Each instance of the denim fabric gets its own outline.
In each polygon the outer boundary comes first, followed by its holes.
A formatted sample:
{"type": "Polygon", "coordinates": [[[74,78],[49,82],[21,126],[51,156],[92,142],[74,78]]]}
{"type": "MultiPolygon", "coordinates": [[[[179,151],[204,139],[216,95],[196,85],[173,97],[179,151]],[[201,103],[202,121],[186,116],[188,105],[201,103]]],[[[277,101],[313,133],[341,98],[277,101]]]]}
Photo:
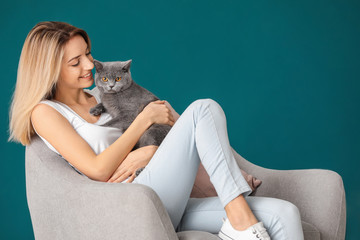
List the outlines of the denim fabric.
{"type": "MultiPolygon", "coordinates": [[[[222,224],[221,217],[226,216],[224,208],[230,201],[241,194],[245,196],[254,213],[268,228],[269,232],[281,237],[275,239],[289,239],[286,234],[292,234],[293,229],[301,231],[298,236],[302,236],[300,217],[296,211],[292,211],[282,222],[274,209],[280,210],[285,205],[283,200],[257,197],[258,201],[248,196],[251,192],[251,188],[244,178],[231,151],[227,130],[225,115],[220,105],[212,99],[199,99],[190,104],[176,122],[144,170],[134,179],[133,183],[143,184],[152,188],[158,195],[167,209],[174,228],[199,230],[203,228],[210,232],[218,233],[222,224]],[[192,190],[200,161],[206,170],[218,194],[217,198],[190,199],[190,194],[192,190]],[[206,207],[206,213],[203,218],[201,214],[188,214],[200,205],[206,207]],[[212,213],[212,206],[217,213],[212,213]],[[287,229],[288,224],[292,226],[287,229]]],[[[292,237],[293,240],[302,239],[301,237],[292,237]]]]}
{"type": "MultiPolygon", "coordinates": [[[[258,220],[263,222],[272,240],[302,240],[304,239],[299,210],[295,205],[287,201],[279,199],[266,197],[246,196],[246,200],[250,208],[258,220]]],[[[184,231],[193,230],[204,231],[216,234],[219,232],[223,223],[221,219],[226,217],[226,213],[218,197],[209,197],[205,198],[190,198],[181,221],[176,231],[184,231]]]]}

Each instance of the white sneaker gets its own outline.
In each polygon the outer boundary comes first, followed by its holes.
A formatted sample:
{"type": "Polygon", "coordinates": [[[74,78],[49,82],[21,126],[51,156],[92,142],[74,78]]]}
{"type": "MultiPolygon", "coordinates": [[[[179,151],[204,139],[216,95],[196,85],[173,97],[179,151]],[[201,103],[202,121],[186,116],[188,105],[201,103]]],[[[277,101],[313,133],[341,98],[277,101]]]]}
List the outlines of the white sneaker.
{"type": "Polygon", "coordinates": [[[242,231],[234,229],[231,224],[229,220],[223,218],[223,225],[218,235],[222,240],[271,240],[269,235],[264,227],[262,222],[259,222],[242,231]]]}

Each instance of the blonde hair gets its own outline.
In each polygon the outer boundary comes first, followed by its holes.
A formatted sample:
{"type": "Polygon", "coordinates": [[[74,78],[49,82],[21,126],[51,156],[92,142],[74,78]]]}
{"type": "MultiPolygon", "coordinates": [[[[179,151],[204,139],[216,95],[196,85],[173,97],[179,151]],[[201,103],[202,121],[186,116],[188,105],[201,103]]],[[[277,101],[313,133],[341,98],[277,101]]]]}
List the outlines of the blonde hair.
{"type": "Polygon", "coordinates": [[[64,54],[64,48],[66,44],[73,36],[78,35],[83,37],[91,51],[91,43],[87,33],[81,29],[64,22],[47,21],[40,22],[33,27],[26,37],[21,53],[17,73],[17,78],[15,90],[12,96],[9,114],[9,136],[8,141],[20,142],[24,146],[30,143],[31,138],[35,132],[32,126],[30,117],[33,109],[41,100],[50,99],[54,96],[57,82],[60,77],[61,65],[64,54]]]}

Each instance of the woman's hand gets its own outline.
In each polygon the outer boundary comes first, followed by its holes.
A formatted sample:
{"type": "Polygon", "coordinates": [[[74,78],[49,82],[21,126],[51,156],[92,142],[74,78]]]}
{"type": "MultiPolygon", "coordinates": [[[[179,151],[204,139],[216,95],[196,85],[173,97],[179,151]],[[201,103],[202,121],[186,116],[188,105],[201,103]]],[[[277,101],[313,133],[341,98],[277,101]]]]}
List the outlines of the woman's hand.
{"type": "Polygon", "coordinates": [[[129,183],[133,181],[136,176],[135,175],[137,169],[141,168],[146,166],[151,159],[152,157],[155,153],[158,147],[158,146],[153,145],[149,145],[149,146],[142,147],[135,150],[129,153],[107,182],[121,182],[130,177],[126,182],[129,183]]]}
{"type": "Polygon", "coordinates": [[[165,99],[165,104],[170,110],[174,119],[174,122],[176,122],[180,116],[172,107],[170,104],[171,103],[168,103],[165,99]]]}
{"type": "Polygon", "coordinates": [[[172,126],[174,125],[175,121],[175,119],[172,113],[172,107],[164,100],[158,100],[156,101],[150,102],[143,110],[140,114],[150,121],[152,125],[153,124],[155,123],[160,124],[166,124],[172,126]]]}

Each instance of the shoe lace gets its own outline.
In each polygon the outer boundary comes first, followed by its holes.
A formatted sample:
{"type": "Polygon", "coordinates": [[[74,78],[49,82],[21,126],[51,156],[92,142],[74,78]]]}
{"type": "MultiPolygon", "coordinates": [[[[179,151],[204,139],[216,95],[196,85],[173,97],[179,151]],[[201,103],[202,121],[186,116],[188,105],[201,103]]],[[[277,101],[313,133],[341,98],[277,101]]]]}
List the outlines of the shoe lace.
{"type": "Polygon", "coordinates": [[[264,238],[263,234],[268,232],[267,231],[265,228],[261,228],[258,230],[254,228],[253,227],[252,232],[255,236],[256,234],[256,238],[258,238],[260,240],[269,240],[271,239],[266,236],[264,238]]]}
{"type": "MultiPolygon", "coordinates": [[[[267,233],[267,231],[265,228],[261,228],[258,230],[254,228],[253,227],[252,232],[255,236],[256,234],[256,237],[260,240],[270,240],[270,238],[266,236],[264,238],[263,234],[267,233]]],[[[226,219],[223,216],[222,220],[224,223],[226,219]]],[[[267,235],[269,234],[265,234],[267,235]]]]}

